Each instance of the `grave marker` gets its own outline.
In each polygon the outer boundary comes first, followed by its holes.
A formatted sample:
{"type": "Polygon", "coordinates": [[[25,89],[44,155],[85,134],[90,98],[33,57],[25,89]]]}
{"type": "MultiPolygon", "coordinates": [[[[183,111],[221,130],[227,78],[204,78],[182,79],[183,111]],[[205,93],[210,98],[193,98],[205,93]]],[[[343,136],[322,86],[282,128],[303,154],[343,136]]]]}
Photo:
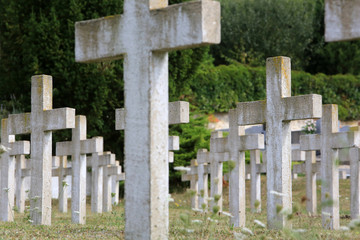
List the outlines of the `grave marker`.
{"type": "Polygon", "coordinates": [[[68,165],[67,156],[59,156],[61,157],[55,156],[57,157],[53,157],[53,165],[56,169],[52,169],[52,176],[58,176],[58,189],[59,193],[58,196],[59,208],[59,212],[65,213],[67,212],[68,204],[68,195],[66,189],[67,185],[68,185],[65,180],[67,175],[68,176],[72,176],[72,169],[68,167],[68,165]]]}
{"type": "Polygon", "coordinates": [[[75,109],[68,108],[52,109],[52,77],[47,75],[38,75],[32,77],[31,96],[31,113],[17,114],[9,115],[9,135],[26,134],[31,134],[31,184],[29,197],[31,210],[30,217],[35,225],[51,225],[51,178],[52,156],[52,131],[71,128],[75,128],[75,109]]]}
{"type": "Polygon", "coordinates": [[[220,3],[213,1],[202,1],[190,2],[169,6],[167,0],[124,0],[124,14],[90,21],[77,22],[75,28],[75,56],[77,62],[92,62],[116,59],[124,57],[125,107],[126,111],[125,148],[125,170],[127,177],[125,184],[125,239],[168,239],[168,93],[168,51],[201,46],[220,42],[220,3]]]}
{"type": "Polygon", "coordinates": [[[29,161],[31,160],[27,160],[24,155],[17,155],[16,158],[15,170],[16,186],[15,194],[16,202],[16,206],[18,210],[19,213],[24,213],[25,207],[25,203],[26,191],[24,186],[25,182],[25,176],[23,176],[23,170],[27,168],[30,168],[30,164],[29,161]]]}
{"type": "Polygon", "coordinates": [[[13,206],[14,208],[15,186],[15,156],[17,155],[30,154],[30,143],[27,141],[15,141],[15,136],[8,133],[8,119],[2,119],[1,130],[1,144],[5,149],[1,156],[1,175],[0,186],[0,221],[14,221],[14,213],[13,206]]]}
{"type": "Polygon", "coordinates": [[[285,211],[292,212],[291,162],[291,136],[290,121],[295,120],[317,118],[321,118],[321,103],[322,99],[320,95],[308,95],[291,97],[291,68],[290,59],[285,57],[267,58],[267,67],[266,77],[267,101],[262,101],[239,103],[237,104],[238,116],[238,125],[244,125],[259,124],[266,123],[267,163],[267,220],[269,229],[280,229],[292,226],[283,212],[285,211]],[[277,211],[280,207],[284,211],[277,211]]]}
{"type": "Polygon", "coordinates": [[[72,159],[72,181],[71,202],[72,222],[81,224],[85,224],[86,220],[86,173],[87,167],[86,158],[86,154],[96,153],[103,152],[103,137],[95,137],[91,139],[86,139],[86,116],[75,116],[75,127],[72,131],[72,140],[65,142],[60,142],[56,143],[56,156],[66,156],[71,155],[72,159]]]}

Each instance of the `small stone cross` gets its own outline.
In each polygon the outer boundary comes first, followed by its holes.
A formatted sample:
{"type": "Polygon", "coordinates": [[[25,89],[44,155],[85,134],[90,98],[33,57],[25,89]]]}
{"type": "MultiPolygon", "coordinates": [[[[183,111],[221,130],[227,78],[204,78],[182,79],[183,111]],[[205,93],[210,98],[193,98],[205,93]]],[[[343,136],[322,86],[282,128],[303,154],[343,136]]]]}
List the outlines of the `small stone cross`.
{"type": "Polygon", "coordinates": [[[103,152],[103,137],[95,137],[91,139],[86,139],[86,116],[76,116],[75,121],[75,127],[72,131],[72,140],[65,142],[60,142],[56,143],[56,156],[67,156],[71,155],[72,159],[72,187],[71,202],[72,218],[72,222],[81,224],[85,224],[86,220],[86,173],[87,167],[86,154],[96,153],[103,152]]]}
{"type": "Polygon", "coordinates": [[[15,136],[8,134],[8,119],[2,119],[1,126],[1,144],[5,149],[1,156],[1,164],[0,197],[0,221],[14,221],[14,213],[13,206],[14,208],[15,186],[15,171],[16,155],[30,154],[30,145],[29,141],[15,141],[15,136]]]}
{"type": "Polygon", "coordinates": [[[51,225],[51,196],[52,150],[52,131],[57,130],[75,128],[75,109],[68,108],[52,109],[52,77],[47,75],[32,76],[31,85],[31,113],[9,115],[8,121],[9,126],[8,135],[27,134],[31,134],[31,169],[30,200],[30,217],[34,225],[51,225]]]}

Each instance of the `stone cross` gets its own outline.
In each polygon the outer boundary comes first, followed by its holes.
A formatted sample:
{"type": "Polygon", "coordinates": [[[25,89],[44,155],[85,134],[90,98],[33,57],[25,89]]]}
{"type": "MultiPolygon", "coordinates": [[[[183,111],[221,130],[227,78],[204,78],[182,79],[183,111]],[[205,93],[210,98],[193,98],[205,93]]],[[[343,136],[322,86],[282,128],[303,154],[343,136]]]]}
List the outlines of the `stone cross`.
{"type": "Polygon", "coordinates": [[[104,180],[103,173],[103,168],[109,165],[115,165],[115,154],[111,154],[110,152],[98,153],[98,152],[92,154],[91,158],[88,158],[88,166],[91,167],[92,171],[91,170],[92,175],[91,180],[92,180],[91,187],[91,211],[95,213],[102,213],[103,205],[103,178],[104,180]]]}
{"type": "MultiPolygon", "coordinates": [[[[184,101],[179,101],[175,102],[170,102],[169,105],[169,125],[180,124],[189,122],[189,103],[184,101]]],[[[172,151],[180,150],[179,149],[179,137],[177,136],[169,136],[168,141],[169,153],[168,158],[168,162],[171,163],[174,161],[174,155],[172,151]]],[[[124,108],[119,108],[121,109],[116,109],[115,116],[116,116],[115,127],[116,130],[124,130],[125,128],[125,116],[126,112],[124,108]]]]}
{"type": "Polygon", "coordinates": [[[72,170],[68,165],[67,156],[55,156],[57,157],[53,157],[53,168],[56,168],[52,170],[52,176],[58,176],[58,188],[59,192],[58,196],[59,208],[59,212],[65,213],[67,212],[68,200],[68,195],[66,189],[67,185],[65,180],[67,176],[71,176],[72,174],[72,170]]]}
{"type": "Polygon", "coordinates": [[[350,198],[351,204],[351,218],[354,219],[358,219],[360,215],[360,176],[359,178],[360,170],[360,148],[356,147],[350,149],[349,153],[350,159],[350,171],[351,191],[351,200],[350,198]]]}
{"type": "Polygon", "coordinates": [[[30,154],[30,143],[27,141],[15,141],[15,136],[8,133],[8,119],[2,119],[1,126],[1,144],[5,149],[1,156],[1,164],[0,197],[0,221],[14,221],[14,211],[15,183],[15,156],[17,155],[30,154]]]}
{"type": "Polygon", "coordinates": [[[124,0],[124,14],[120,16],[113,16],[89,21],[77,22],[75,26],[75,56],[77,62],[92,62],[116,59],[124,57],[125,107],[126,111],[125,148],[125,170],[127,177],[125,184],[125,239],[132,239],[148,238],[157,239],[166,239],[168,235],[168,94],[168,51],[176,50],[207,45],[220,42],[220,3],[211,0],[190,2],[169,6],[167,0],[124,0]]]}
{"type": "Polygon", "coordinates": [[[359,146],[360,142],[360,136],[359,132],[338,132],[338,109],[337,105],[329,105],[323,105],[323,111],[321,135],[316,134],[301,136],[300,139],[301,148],[305,150],[314,150],[321,149],[321,177],[322,181],[321,190],[321,200],[324,206],[322,210],[322,224],[325,229],[339,229],[340,225],[339,210],[339,172],[338,168],[339,162],[339,149],[352,147],[355,145],[359,146]]]}
{"type": "Polygon", "coordinates": [[[291,68],[290,59],[286,57],[275,57],[273,58],[268,58],[266,64],[266,73],[267,79],[266,83],[267,97],[267,101],[261,101],[241,103],[237,103],[238,117],[238,125],[262,124],[266,122],[267,180],[267,222],[270,229],[281,229],[285,227],[290,227],[292,226],[283,212],[292,212],[292,191],[291,168],[291,135],[290,122],[294,120],[316,118],[321,118],[321,105],[322,99],[320,95],[308,95],[291,97],[291,68]],[[277,211],[280,207],[284,211],[277,211]]]}
{"type": "Polygon", "coordinates": [[[112,176],[111,192],[116,196],[112,197],[112,205],[115,205],[119,203],[119,189],[120,181],[124,181],[125,179],[125,173],[121,172],[123,173],[112,176]]]}
{"type": "Polygon", "coordinates": [[[193,159],[192,161],[191,159],[191,167],[190,165],[191,170],[181,175],[181,180],[184,181],[190,181],[190,190],[195,192],[191,199],[191,207],[197,209],[199,208],[198,199],[199,196],[198,195],[199,191],[198,186],[198,178],[197,165],[198,167],[197,161],[193,159]]]}
{"type": "Polygon", "coordinates": [[[360,2],[356,0],[325,0],[325,41],[329,42],[336,41],[353,40],[360,39],[360,2]]]}
{"type": "Polygon", "coordinates": [[[23,173],[24,169],[30,168],[29,160],[25,159],[25,155],[17,155],[16,158],[15,170],[16,186],[15,194],[16,200],[16,206],[18,210],[19,213],[23,213],[25,209],[25,203],[26,191],[24,186],[25,182],[25,177],[23,173]]]}
{"type": "Polygon", "coordinates": [[[52,77],[47,75],[32,76],[31,99],[31,113],[9,115],[9,135],[26,134],[31,134],[31,172],[30,201],[30,217],[34,225],[51,225],[51,178],[52,156],[52,131],[57,130],[75,128],[75,109],[68,108],[52,109],[52,77]]]}
{"type": "Polygon", "coordinates": [[[250,171],[251,175],[250,182],[251,187],[250,194],[250,203],[252,212],[256,212],[257,213],[261,212],[261,171],[259,171],[259,167],[261,164],[260,154],[260,150],[251,150],[250,153],[250,171]]]}
{"type": "Polygon", "coordinates": [[[226,149],[230,155],[230,160],[235,162],[234,170],[233,168],[230,172],[229,191],[229,202],[230,206],[229,210],[232,216],[230,220],[231,225],[235,227],[245,227],[246,215],[246,203],[245,178],[246,176],[245,151],[250,150],[264,149],[264,135],[260,134],[256,135],[245,135],[245,127],[238,125],[237,117],[239,113],[234,109],[229,111],[229,134],[227,138],[226,149]]]}
{"type": "Polygon", "coordinates": [[[223,162],[230,159],[229,153],[225,149],[226,145],[225,138],[223,138],[223,133],[220,131],[215,131],[211,133],[210,144],[210,156],[209,154],[210,160],[210,195],[213,199],[210,205],[211,209],[218,205],[220,213],[222,211],[223,201],[222,192],[223,194],[223,162]]]}
{"type": "Polygon", "coordinates": [[[87,139],[86,132],[87,134],[86,123],[86,116],[75,116],[75,127],[72,131],[72,140],[65,142],[60,142],[56,143],[56,156],[67,156],[71,155],[72,159],[72,189],[71,200],[72,222],[81,224],[85,224],[86,220],[86,173],[87,167],[86,158],[86,154],[96,153],[103,152],[103,137],[95,137],[91,139],[87,139]]]}
{"type": "MultiPolygon", "coordinates": [[[[119,175],[123,174],[121,172],[121,167],[118,161],[116,161],[115,165],[109,165],[103,168],[103,212],[110,212],[112,209],[112,182],[113,176],[119,175]]],[[[135,189],[133,189],[133,191],[138,191],[135,189]]],[[[125,182],[128,181],[127,179],[125,182]]]]}
{"type": "Polygon", "coordinates": [[[208,163],[210,162],[209,152],[205,149],[199,149],[197,152],[197,161],[198,167],[197,165],[198,183],[198,189],[199,193],[198,202],[199,207],[203,208],[207,206],[208,204],[207,200],[208,196],[208,176],[210,172],[208,163]]]}

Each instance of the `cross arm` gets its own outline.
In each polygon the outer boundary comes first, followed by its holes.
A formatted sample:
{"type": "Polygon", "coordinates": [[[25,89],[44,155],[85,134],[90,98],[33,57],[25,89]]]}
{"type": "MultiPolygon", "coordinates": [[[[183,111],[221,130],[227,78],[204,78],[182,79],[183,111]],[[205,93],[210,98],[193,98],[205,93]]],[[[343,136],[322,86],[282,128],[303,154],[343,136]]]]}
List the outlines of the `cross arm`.
{"type": "Polygon", "coordinates": [[[303,151],[311,151],[320,150],[321,148],[321,135],[315,134],[311,134],[307,135],[301,135],[300,138],[300,149],[303,151]]]}
{"type": "Polygon", "coordinates": [[[59,130],[64,129],[75,128],[75,109],[69,108],[59,108],[61,109],[57,109],[49,110],[44,112],[44,130],[47,131],[59,130]]]}
{"type": "Polygon", "coordinates": [[[206,164],[210,162],[209,155],[209,151],[208,153],[207,149],[198,149],[197,154],[197,163],[200,164],[206,164]]]}
{"type": "Polygon", "coordinates": [[[121,173],[121,167],[119,166],[110,165],[112,166],[107,166],[107,175],[110,176],[120,175],[121,173]]]}
{"type": "Polygon", "coordinates": [[[221,29],[220,24],[220,3],[215,1],[197,1],[173,5],[163,8],[151,11],[151,16],[153,21],[151,32],[158,36],[157,40],[152,42],[152,50],[166,51],[177,50],[192,47],[202,46],[212,44],[219,44],[221,35],[220,32],[221,29]]]}
{"type": "Polygon", "coordinates": [[[80,143],[80,151],[82,154],[86,154],[99,152],[103,152],[103,137],[94,137],[90,139],[82,140],[80,143]]]}
{"type": "MultiPolygon", "coordinates": [[[[98,155],[98,158],[95,158],[96,159],[98,159],[98,165],[103,166],[111,165],[115,165],[116,160],[115,159],[115,154],[109,153],[108,154],[107,152],[102,155],[98,155]]],[[[92,162],[94,161],[94,156],[90,156],[92,157],[89,157],[87,163],[87,167],[91,167],[92,166],[92,162]]],[[[97,154],[99,153],[94,153],[97,154]]]]}
{"type": "MultiPolygon", "coordinates": [[[[169,110],[169,116],[168,114],[169,120],[169,125],[185,123],[189,123],[189,103],[184,101],[179,101],[175,102],[170,102],[168,106],[169,110]]],[[[125,116],[126,112],[124,108],[120,108],[115,110],[115,119],[116,117],[115,125],[115,129],[118,130],[124,130],[125,128],[125,116]]]]}
{"type": "Polygon", "coordinates": [[[317,118],[321,118],[322,114],[322,97],[321,95],[313,94],[309,94],[311,95],[306,95],[290,97],[286,98],[283,99],[285,106],[285,113],[284,120],[291,121],[291,120],[312,119],[317,118]]]}
{"type": "Polygon", "coordinates": [[[23,134],[27,134],[31,133],[31,113],[25,113],[21,114],[13,114],[9,115],[8,120],[8,134],[11,135],[23,134]]]}
{"type": "Polygon", "coordinates": [[[23,155],[30,154],[30,142],[28,141],[17,141],[13,143],[12,143],[9,151],[9,155],[13,156],[16,155],[23,155]]]}
{"type": "Polygon", "coordinates": [[[76,62],[97,62],[101,61],[119,59],[125,52],[125,48],[124,43],[121,38],[121,33],[125,33],[124,32],[125,23],[122,15],[116,15],[97,19],[85,21],[77,22],[75,24],[75,58],[76,62]]]}
{"type": "Polygon", "coordinates": [[[115,181],[124,181],[125,179],[125,173],[122,173],[118,175],[115,175],[116,179],[115,177],[115,181]]]}
{"type": "Polygon", "coordinates": [[[228,151],[228,141],[229,141],[227,137],[223,137],[219,138],[211,138],[210,141],[211,148],[211,152],[216,153],[223,153],[227,151],[228,151]]]}
{"type": "Polygon", "coordinates": [[[261,124],[266,122],[266,101],[255,101],[251,102],[245,102],[237,103],[237,108],[236,108],[238,119],[238,124],[240,125],[244,125],[261,124]]]}
{"type": "Polygon", "coordinates": [[[168,140],[169,150],[170,151],[179,150],[179,136],[169,136],[168,140]]]}
{"type": "Polygon", "coordinates": [[[56,156],[67,156],[72,155],[72,142],[68,141],[64,142],[57,142],[56,145],[56,156]]]}
{"type": "Polygon", "coordinates": [[[253,134],[251,135],[245,135],[239,136],[239,140],[240,144],[239,149],[240,151],[251,150],[264,149],[264,135],[262,134],[253,134]]]}
{"type": "Polygon", "coordinates": [[[333,133],[332,140],[332,148],[348,148],[356,146],[360,146],[360,132],[336,132],[338,133],[333,133]]]}

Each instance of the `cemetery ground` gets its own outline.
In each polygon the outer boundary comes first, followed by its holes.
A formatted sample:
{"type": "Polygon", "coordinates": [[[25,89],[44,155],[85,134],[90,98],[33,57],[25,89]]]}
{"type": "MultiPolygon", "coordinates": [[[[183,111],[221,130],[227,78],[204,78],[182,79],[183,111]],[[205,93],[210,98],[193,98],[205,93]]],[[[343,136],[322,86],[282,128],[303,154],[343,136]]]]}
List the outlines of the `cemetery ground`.
{"type": "MultiPolygon", "coordinates": [[[[191,192],[187,191],[171,194],[174,201],[169,203],[170,213],[170,239],[360,239],[360,227],[353,230],[344,230],[334,231],[324,230],[321,225],[321,209],[318,210],[318,215],[314,216],[309,216],[306,211],[305,184],[306,186],[305,177],[300,175],[298,179],[293,179],[293,198],[294,214],[289,216],[293,225],[293,230],[286,229],[282,231],[268,230],[253,222],[257,220],[266,225],[266,177],[262,175],[262,213],[251,213],[249,204],[250,200],[250,181],[246,181],[247,210],[246,215],[246,223],[247,229],[237,228],[232,228],[229,224],[229,217],[223,214],[203,213],[193,211],[190,206],[191,192]]],[[[90,199],[87,199],[87,216],[85,225],[75,224],[71,223],[71,212],[65,213],[58,212],[58,207],[57,200],[53,200],[53,206],[52,216],[53,222],[52,226],[35,226],[31,225],[28,212],[23,214],[15,213],[15,222],[0,222],[0,239],[124,239],[124,203],[122,199],[118,205],[113,207],[113,211],[108,213],[98,214],[91,213],[90,199]]],[[[350,222],[350,179],[340,180],[340,208],[341,226],[347,226],[350,222]]],[[[224,211],[228,211],[228,186],[224,190],[224,211]]],[[[320,200],[321,182],[317,181],[317,194],[319,209],[321,205],[320,200]]],[[[69,208],[71,203],[69,199],[69,208]]]]}
{"type": "MultiPolygon", "coordinates": [[[[297,179],[293,180],[293,204],[295,213],[291,216],[293,225],[293,230],[286,230],[280,231],[268,230],[253,222],[256,220],[266,224],[266,177],[262,175],[262,213],[251,213],[249,204],[250,188],[250,181],[246,181],[247,210],[246,215],[246,225],[248,229],[235,228],[229,227],[229,217],[222,214],[204,213],[196,212],[191,209],[190,204],[191,192],[172,193],[172,197],[175,201],[169,203],[170,213],[170,239],[360,239],[360,228],[344,231],[345,230],[334,231],[324,230],[321,226],[321,210],[318,210],[318,215],[314,216],[309,216],[306,211],[305,186],[305,177],[301,176],[297,179]],[[304,233],[302,229],[306,230],[304,233]]],[[[124,239],[124,203],[122,199],[118,205],[113,207],[113,211],[108,213],[98,214],[91,213],[90,199],[87,199],[87,216],[85,225],[75,224],[71,223],[71,213],[62,213],[58,212],[58,207],[57,200],[53,200],[53,210],[52,214],[53,222],[52,226],[35,226],[31,225],[28,212],[23,214],[15,213],[15,222],[11,223],[7,222],[0,223],[0,239],[124,239]]],[[[341,226],[347,226],[350,222],[350,179],[340,180],[340,208],[341,226]]],[[[224,190],[224,210],[228,212],[228,186],[224,190]]],[[[317,195],[319,204],[321,187],[319,180],[317,183],[317,195]]]]}

